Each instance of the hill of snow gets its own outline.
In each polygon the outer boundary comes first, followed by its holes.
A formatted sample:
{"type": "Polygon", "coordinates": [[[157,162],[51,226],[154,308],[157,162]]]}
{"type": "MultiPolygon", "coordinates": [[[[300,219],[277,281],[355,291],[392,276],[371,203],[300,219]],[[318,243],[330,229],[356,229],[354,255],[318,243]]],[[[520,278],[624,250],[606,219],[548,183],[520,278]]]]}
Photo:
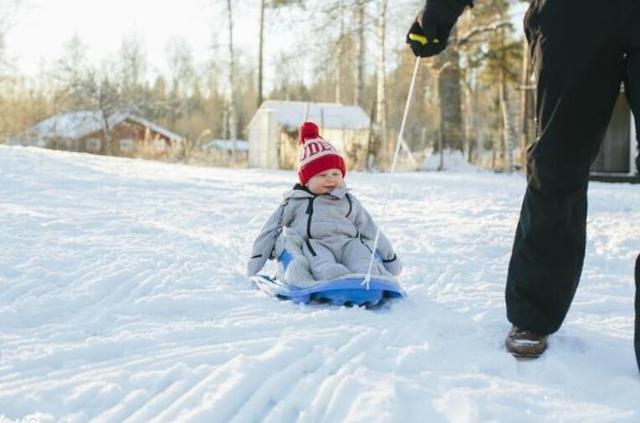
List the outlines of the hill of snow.
{"type": "Polygon", "coordinates": [[[294,172],[203,168],[0,145],[0,422],[151,422],[326,422],[625,421],[640,421],[640,379],[633,354],[633,262],[640,249],[640,197],[637,186],[591,183],[589,237],[582,283],[563,328],[550,339],[550,350],[538,361],[519,362],[504,351],[503,340],[508,329],[503,298],[507,263],[525,183],[522,175],[500,175],[475,171],[408,173],[395,175],[393,197],[386,216],[380,216],[385,174],[348,174],[348,183],[394,243],[406,268],[400,279],[409,296],[379,310],[299,305],[275,300],[256,290],[243,274],[252,238],[295,179],[294,172]]]}

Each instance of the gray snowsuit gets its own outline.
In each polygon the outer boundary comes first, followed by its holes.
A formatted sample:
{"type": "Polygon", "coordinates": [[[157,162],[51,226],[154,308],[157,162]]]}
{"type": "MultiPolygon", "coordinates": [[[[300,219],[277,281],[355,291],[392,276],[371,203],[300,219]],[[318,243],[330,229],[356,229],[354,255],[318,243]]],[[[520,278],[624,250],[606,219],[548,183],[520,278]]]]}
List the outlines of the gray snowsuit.
{"type": "MultiPolygon", "coordinates": [[[[288,234],[294,235],[303,240],[302,252],[309,262],[311,271],[316,280],[326,280],[352,273],[367,273],[369,266],[374,240],[378,229],[369,214],[357,199],[344,188],[339,188],[328,194],[314,195],[303,186],[298,185],[285,194],[283,202],[272,214],[261,230],[253,244],[251,256],[247,268],[248,275],[253,276],[263,267],[267,260],[275,258],[275,242],[284,226],[288,234]]],[[[397,276],[401,271],[401,265],[390,242],[384,234],[380,233],[376,249],[383,263],[376,262],[372,269],[372,274],[384,274],[388,272],[397,276]]]]}

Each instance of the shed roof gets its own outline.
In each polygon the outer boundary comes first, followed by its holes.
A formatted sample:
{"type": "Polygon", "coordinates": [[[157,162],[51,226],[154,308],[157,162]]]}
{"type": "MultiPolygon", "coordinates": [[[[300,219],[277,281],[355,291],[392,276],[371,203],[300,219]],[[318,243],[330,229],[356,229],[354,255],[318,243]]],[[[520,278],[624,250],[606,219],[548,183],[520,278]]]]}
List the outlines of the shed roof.
{"type": "Polygon", "coordinates": [[[368,129],[370,126],[370,118],[361,107],[354,105],[343,105],[335,103],[319,103],[295,101],[284,101],[268,100],[263,103],[254,116],[250,125],[252,124],[255,117],[262,113],[271,113],[274,120],[282,126],[288,129],[297,129],[303,121],[310,120],[315,122],[324,129],[368,129]]]}
{"type": "MultiPolygon", "coordinates": [[[[77,139],[95,132],[102,130],[102,115],[100,111],[74,111],[52,116],[34,125],[28,132],[31,137],[40,138],[58,138],[77,139]]],[[[173,141],[182,141],[183,137],[171,131],[145,119],[126,112],[118,112],[108,117],[108,124],[112,127],[126,120],[138,123],[164,136],[173,141]]]]}

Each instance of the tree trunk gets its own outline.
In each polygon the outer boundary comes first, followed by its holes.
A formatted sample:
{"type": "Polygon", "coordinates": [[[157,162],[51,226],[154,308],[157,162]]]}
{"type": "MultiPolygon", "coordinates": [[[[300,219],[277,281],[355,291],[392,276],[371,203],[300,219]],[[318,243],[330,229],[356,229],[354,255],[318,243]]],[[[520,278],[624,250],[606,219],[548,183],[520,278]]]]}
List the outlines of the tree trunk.
{"type": "Polygon", "coordinates": [[[530,68],[530,62],[529,47],[526,38],[523,38],[523,42],[522,50],[523,56],[521,82],[520,97],[520,116],[519,120],[520,126],[520,155],[519,159],[522,167],[524,169],[526,165],[526,152],[529,142],[531,121],[530,116],[531,112],[530,107],[531,90],[529,82],[531,69],[530,68]]]}
{"type": "Polygon", "coordinates": [[[356,56],[355,75],[355,81],[354,104],[357,105],[362,105],[363,97],[364,78],[365,46],[364,22],[365,14],[365,0],[357,0],[356,6],[357,28],[356,56]]]}
{"type": "MultiPolygon", "coordinates": [[[[477,87],[467,82],[463,82],[464,91],[465,111],[466,120],[465,125],[465,132],[464,136],[465,142],[465,152],[466,160],[470,163],[474,162],[475,146],[473,140],[477,139],[475,132],[476,125],[474,121],[476,114],[476,105],[477,87]]],[[[468,81],[468,77],[464,79],[468,81]]]]}
{"type": "Polygon", "coordinates": [[[111,129],[109,126],[109,118],[108,113],[105,109],[100,109],[100,117],[101,115],[103,129],[104,145],[102,149],[105,155],[109,156],[112,155],[111,140],[111,129]]]}
{"type": "Polygon", "coordinates": [[[259,31],[259,49],[258,58],[257,81],[257,103],[256,107],[259,108],[263,101],[263,67],[264,33],[264,17],[266,5],[266,0],[260,0],[260,8],[259,31]]]}
{"type": "MultiPolygon", "coordinates": [[[[459,53],[452,45],[437,57],[441,64],[438,79],[438,94],[439,102],[441,134],[443,141],[443,146],[452,149],[462,151],[464,143],[464,123],[461,104],[462,93],[460,77],[459,58],[459,53]]],[[[451,36],[455,38],[455,28],[451,36]]]]}
{"type": "MultiPolygon", "coordinates": [[[[500,137],[499,135],[500,142],[499,147],[502,170],[509,170],[508,155],[508,134],[509,130],[508,125],[508,115],[506,105],[506,91],[504,82],[505,78],[504,72],[502,67],[504,62],[502,59],[499,64],[498,77],[498,94],[497,98],[500,117],[500,137]]],[[[500,48],[504,49],[504,38],[500,37],[500,48]]],[[[505,55],[501,54],[503,60],[505,55]]],[[[499,34],[503,34],[501,30],[499,34]]]]}
{"type": "Polygon", "coordinates": [[[338,0],[338,11],[340,23],[339,30],[339,36],[337,44],[337,50],[335,68],[335,102],[339,104],[341,103],[342,70],[343,54],[344,46],[343,48],[344,28],[344,15],[343,2],[342,0],[338,0]]]}
{"type": "Polygon", "coordinates": [[[370,119],[368,136],[367,145],[367,150],[366,167],[368,171],[374,168],[375,155],[374,150],[374,142],[375,142],[373,134],[374,132],[372,127],[375,120],[376,103],[375,99],[371,105],[371,119],[370,119]]]}
{"type": "Polygon", "coordinates": [[[377,69],[377,85],[376,96],[377,100],[376,107],[376,122],[378,129],[381,142],[379,147],[383,152],[385,159],[388,155],[388,147],[389,149],[387,122],[386,105],[385,72],[385,39],[386,11],[388,0],[379,0],[378,20],[377,24],[378,46],[377,69]]]}
{"type": "Polygon", "coordinates": [[[229,51],[229,64],[228,79],[229,87],[228,106],[229,110],[228,117],[229,121],[228,126],[230,139],[232,140],[231,163],[235,163],[235,155],[237,135],[237,123],[235,99],[235,70],[234,57],[233,34],[233,20],[231,0],[227,0],[227,8],[229,24],[229,41],[228,45],[229,51]]]}
{"type": "Polygon", "coordinates": [[[500,36],[501,58],[499,70],[499,94],[500,110],[502,121],[502,142],[504,166],[505,172],[512,172],[514,167],[513,150],[512,135],[513,131],[510,111],[507,84],[507,77],[504,67],[507,66],[504,26],[500,30],[500,36]]]}
{"type": "Polygon", "coordinates": [[[501,126],[502,152],[504,170],[508,172],[512,171],[513,167],[511,139],[510,134],[510,123],[508,107],[507,89],[506,78],[504,70],[500,66],[499,100],[500,110],[502,122],[501,126]]]}

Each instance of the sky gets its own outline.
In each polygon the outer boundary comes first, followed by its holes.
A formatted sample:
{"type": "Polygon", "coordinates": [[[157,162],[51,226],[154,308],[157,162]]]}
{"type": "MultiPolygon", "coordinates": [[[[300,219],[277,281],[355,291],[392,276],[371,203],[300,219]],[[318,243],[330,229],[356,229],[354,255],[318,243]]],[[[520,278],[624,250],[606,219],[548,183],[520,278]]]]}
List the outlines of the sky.
{"type": "MultiPolygon", "coordinates": [[[[226,31],[226,22],[215,15],[215,9],[222,10],[222,4],[213,7],[214,0],[113,0],[107,1],[85,0],[28,0],[8,34],[7,41],[9,54],[14,58],[18,69],[29,75],[36,74],[42,61],[52,61],[62,55],[63,44],[76,34],[89,48],[89,60],[99,64],[103,58],[116,53],[124,36],[136,36],[146,48],[147,59],[152,68],[164,68],[166,60],[164,51],[168,41],[174,37],[183,37],[190,44],[196,62],[209,54],[215,32],[226,31]]],[[[253,39],[257,38],[257,25],[249,25],[252,15],[246,11],[240,10],[238,23],[246,37],[253,39]]]]}
{"type": "MultiPolygon", "coordinates": [[[[85,0],[23,0],[22,7],[7,35],[7,50],[19,73],[30,76],[36,76],[43,62],[51,63],[62,56],[64,43],[77,35],[88,48],[89,60],[94,64],[99,64],[108,57],[117,53],[123,38],[136,37],[145,48],[150,78],[167,69],[165,50],[168,42],[173,38],[182,37],[191,47],[196,65],[207,61],[211,56],[211,47],[215,40],[223,44],[226,39],[227,28],[223,0],[113,0],[107,1],[85,0]]],[[[301,11],[271,12],[265,49],[265,75],[267,82],[274,77],[275,68],[272,64],[281,52],[295,55],[296,41],[301,35],[298,31],[304,31],[306,19],[314,19],[314,10],[301,11]]],[[[258,33],[257,0],[235,1],[234,5],[235,45],[245,58],[257,56],[256,48],[258,33]]],[[[394,23],[402,20],[407,10],[412,10],[420,0],[401,0],[390,11],[390,18],[394,23]]],[[[404,25],[388,25],[389,45],[402,42],[404,38],[404,25]]],[[[515,16],[521,15],[521,10],[516,12],[515,16]]],[[[522,21],[519,17],[513,21],[522,21]]],[[[311,68],[309,64],[302,65],[311,68]]]]}

